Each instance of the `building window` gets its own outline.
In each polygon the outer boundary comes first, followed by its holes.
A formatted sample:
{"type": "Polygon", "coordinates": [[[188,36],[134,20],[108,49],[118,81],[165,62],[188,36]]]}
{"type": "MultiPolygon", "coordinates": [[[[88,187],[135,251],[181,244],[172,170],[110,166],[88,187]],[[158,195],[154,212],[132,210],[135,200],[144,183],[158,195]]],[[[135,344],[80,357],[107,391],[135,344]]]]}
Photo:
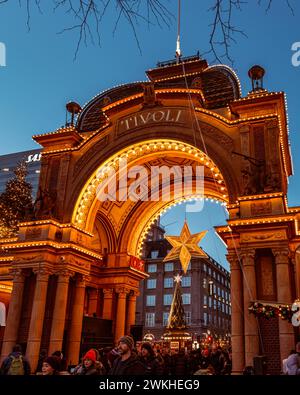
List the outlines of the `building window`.
{"type": "Polygon", "coordinates": [[[211,309],[212,305],[212,299],[213,298],[209,297],[209,306],[211,309]]]}
{"type": "Polygon", "coordinates": [[[174,282],[172,277],[168,277],[170,278],[164,278],[164,288],[173,288],[173,284],[174,282]]]}
{"type": "Polygon", "coordinates": [[[216,274],[214,270],[212,273],[212,274],[214,278],[216,278],[216,274]]]}
{"type": "Polygon", "coordinates": [[[165,272],[169,272],[174,270],[174,266],[173,262],[168,262],[166,263],[165,264],[165,269],[164,267],[165,272]]]}
{"type": "Polygon", "coordinates": [[[224,298],[224,290],[223,288],[221,292],[222,294],[222,298],[224,298]]]}
{"type": "Polygon", "coordinates": [[[203,297],[203,305],[207,305],[207,297],[205,294],[203,297]]]}
{"type": "Polygon", "coordinates": [[[220,276],[221,275],[217,274],[217,279],[219,283],[220,281],[220,276]]]}
{"type": "Polygon", "coordinates": [[[205,313],[204,311],[203,316],[204,325],[207,325],[208,324],[207,319],[208,316],[206,312],[205,313]]]}
{"type": "Polygon", "coordinates": [[[187,271],[191,270],[191,262],[189,262],[187,269],[187,271]]]}
{"type": "Polygon", "coordinates": [[[211,275],[211,269],[212,268],[208,267],[208,274],[211,275]]]}
{"type": "Polygon", "coordinates": [[[185,315],[186,324],[189,325],[191,324],[191,311],[187,311],[186,310],[185,315]]]}
{"type": "Polygon", "coordinates": [[[168,312],[163,312],[163,326],[167,326],[168,322],[169,314],[168,312]]]}
{"type": "Polygon", "coordinates": [[[152,273],[157,272],[157,264],[148,264],[148,273],[152,273]]]}
{"type": "Polygon", "coordinates": [[[217,303],[217,302],[214,298],[214,308],[216,311],[217,303]]]}
{"type": "Polygon", "coordinates": [[[155,306],[156,302],[156,296],[154,295],[147,295],[146,298],[146,306],[155,306]]]}
{"type": "Polygon", "coordinates": [[[191,276],[183,276],[182,279],[181,286],[184,287],[190,287],[191,285],[191,276]]]}
{"type": "Polygon", "coordinates": [[[207,268],[207,267],[205,263],[203,263],[203,270],[206,274],[207,268]]]}
{"type": "Polygon", "coordinates": [[[213,288],[214,295],[216,295],[217,291],[216,289],[216,285],[214,283],[213,288]]]}
{"type": "Polygon", "coordinates": [[[173,296],[172,294],[165,294],[163,298],[163,301],[165,306],[170,305],[171,305],[173,296]]]}
{"type": "Polygon", "coordinates": [[[152,251],[151,252],[151,259],[157,259],[158,257],[159,251],[158,250],[154,250],[152,251]]]}
{"type": "Polygon", "coordinates": [[[184,305],[188,305],[191,304],[191,294],[189,293],[185,293],[187,294],[182,294],[182,300],[184,305]]]}
{"type": "Polygon", "coordinates": [[[217,287],[217,290],[218,296],[221,296],[220,287],[217,287]]]}
{"type": "Polygon", "coordinates": [[[155,289],[156,287],[156,279],[148,279],[147,282],[147,289],[155,289]]]}
{"type": "Polygon", "coordinates": [[[148,327],[154,327],[155,325],[155,313],[146,313],[145,318],[145,326],[148,327]]]}
{"type": "Polygon", "coordinates": [[[205,278],[203,278],[203,288],[207,288],[207,279],[205,278]]]}

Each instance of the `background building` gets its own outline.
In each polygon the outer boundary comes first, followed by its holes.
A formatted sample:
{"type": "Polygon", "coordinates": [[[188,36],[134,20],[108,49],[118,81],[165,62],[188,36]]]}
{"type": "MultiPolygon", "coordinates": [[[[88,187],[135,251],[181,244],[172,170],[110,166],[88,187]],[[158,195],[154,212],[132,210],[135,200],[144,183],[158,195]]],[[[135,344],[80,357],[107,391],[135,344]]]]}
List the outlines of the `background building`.
{"type": "Polygon", "coordinates": [[[32,193],[34,198],[36,194],[38,187],[40,170],[41,150],[37,149],[38,150],[32,150],[9,154],[0,156],[0,193],[4,192],[7,181],[14,177],[13,171],[17,166],[19,162],[25,160],[27,164],[28,172],[26,179],[32,186],[32,193]]]}
{"type": "MultiPolygon", "coordinates": [[[[230,334],[230,318],[231,314],[230,299],[230,273],[212,258],[192,258],[187,274],[182,276],[182,296],[187,324],[194,340],[208,336],[226,339],[230,334]]],[[[141,293],[137,300],[136,325],[143,325],[143,334],[152,333],[158,341],[161,337],[167,324],[174,291],[174,276],[181,271],[181,264],[179,260],[164,263],[163,260],[171,246],[164,237],[165,229],[157,222],[152,227],[148,235],[144,252],[146,266],[145,269],[150,277],[141,282],[141,293]]]]}

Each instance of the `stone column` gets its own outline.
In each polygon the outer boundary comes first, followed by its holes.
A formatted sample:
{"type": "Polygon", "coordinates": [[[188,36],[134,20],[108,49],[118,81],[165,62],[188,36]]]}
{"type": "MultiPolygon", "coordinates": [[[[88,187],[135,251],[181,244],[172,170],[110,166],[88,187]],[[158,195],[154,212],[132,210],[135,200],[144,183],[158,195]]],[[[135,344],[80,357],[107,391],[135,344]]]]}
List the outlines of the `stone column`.
{"type": "Polygon", "coordinates": [[[259,347],[258,324],[257,319],[254,315],[249,313],[248,309],[250,302],[257,299],[256,283],[255,262],[254,258],[255,256],[255,250],[246,250],[248,251],[243,251],[241,255],[243,264],[243,285],[244,307],[244,323],[245,345],[245,366],[253,366],[253,358],[259,354],[259,347]]]}
{"type": "Polygon", "coordinates": [[[85,288],[85,283],[86,279],[84,275],[79,275],[76,280],[75,292],[74,297],[72,308],[70,328],[68,336],[67,355],[67,363],[73,365],[78,364],[80,358],[79,353],[80,353],[80,349],[82,330],[83,314],[84,310],[85,288]]]}
{"type": "MultiPolygon", "coordinates": [[[[279,303],[284,303],[288,304],[292,302],[291,287],[290,275],[289,268],[289,252],[288,248],[283,248],[279,249],[274,249],[272,250],[275,257],[276,269],[277,293],[277,299],[279,303]]],[[[294,330],[292,324],[285,320],[279,319],[279,327],[280,347],[281,361],[286,358],[289,354],[290,350],[295,348],[295,341],[294,330]]]]}
{"type": "Polygon", "coordinates": [[[90,315],[94,315],[92,314],[97,313],[98,301],[99,296],[99,292],[97,288],[91,288],[89,292],[89,296],[88,313],[90,315]]]}
{"type": "Polygon", "coordinates": [[[19,326],[20,322],[22,305],[24,288],[25,276],[22,269],[12,269],[13,279],[13,285],[11,297],[8,310],[8,314],[7,318],[2,347],[1,360],[1,364],[3,360],[8,354],[12,352],[12,348],[17,342],[19,326]]]}
{"type": "Polygon", "coordinates": [[[40,268],[33,270],[36,275],[36,282],[34,296],[29,329],[26,352],[26,356],[30,363],[32,372],[34,372],[36,369],[39,357],[41,340],[43,328],[45,310],[48,284],[49,276],[52,272],[47,268],[40,268]]]}
{"type": "Polygon", "coordinates": [[[66,315],[66,310],[67,304],[69,283],[70,277],[74,274],[68,270],[62,269],[58,274],[54,308],[53,315],[51,330],[49,347],[48,354],[50,355],[54,352],[62,349],[66,315]]]}
{"type": "Polygon", "coordinates": [[[112,319],[112,307],[113,293],[113,289],[103,289],[104,298],[103,303],[103,318],[106,319],[112,319]]]}
{"type": "Polygon", "coordinates": [[[130,332],[131,326],[135,324],[135,320],[136,304],[136,299],[138,295],[138,293],[139,292],[131,290],[133,291],[130,291],[128,299],[128,310],[127,315],[126,328],[125,333],[130,336],[130,332]]]}
{"type": "Polygon", "coordinates": [[[120,287],[115,289],[118,295],[117,308],[117,313],[115,318],[116,322],[115,329],[115,334],[114,338],[116,343],[118,342],[119,338],[125,334],[126,309],[126,298],[129,291],[126,287],[120,287]]]}
{"type": "Polygon", "coordinates": [[[241,266],[237,256],[232,255],[228,255],[227,258],[230,264],[231,276],[231,332],[232,354],[232,374],[240,374],[243,370],[245,366],[245,355],[244,332],[244,316],[243,312],[244,307],[243,298],[243,282],[241,266]]]}

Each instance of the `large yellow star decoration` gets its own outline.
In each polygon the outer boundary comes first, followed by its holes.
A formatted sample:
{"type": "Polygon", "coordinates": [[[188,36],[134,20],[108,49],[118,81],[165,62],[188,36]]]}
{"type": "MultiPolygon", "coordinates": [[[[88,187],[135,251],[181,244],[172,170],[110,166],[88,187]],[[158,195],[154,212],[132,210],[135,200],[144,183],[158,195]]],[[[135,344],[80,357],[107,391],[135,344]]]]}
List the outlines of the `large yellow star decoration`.
{"type": "Polygon", "coordinates": [[[186,274],[192,255],[194,257],[207,257],[207,255],[198,245],[201,240],[205,235],[208,231],[204,231],[195,234],[191,234],[188,226],[186,222],[185,222],[181,232],[180,236],[166,236],[167,241],[172,245],[172,249],[164,259],[163,262],[179,259],[181,263],[182,268],[185,274],[186,274]]]}

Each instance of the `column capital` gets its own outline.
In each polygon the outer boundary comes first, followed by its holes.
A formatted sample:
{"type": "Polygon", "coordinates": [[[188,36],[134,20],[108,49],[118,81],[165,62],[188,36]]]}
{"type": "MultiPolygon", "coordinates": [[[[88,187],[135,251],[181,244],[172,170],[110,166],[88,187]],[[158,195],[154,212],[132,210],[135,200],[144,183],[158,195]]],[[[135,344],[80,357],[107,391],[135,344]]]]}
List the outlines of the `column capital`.
{"type": "Polygon", "coordinates": [[[111,288],[103,288],[104,299],[105,298],[111,298],[113,295],[113,291],[115,291],[111,288]]]}
{"type": "Polygon", "coordinates": [[[239,259],[237,255],[233,255],[230,254],[226,255],[226,256],[228,263],[229,261],[230,266],[230,270],[239,270],[241,269],[241,265],[239,259]]]}
{"type": "Polygon", "coordinates": [[[130,289],[124,286],[118,286],[120,287],[116,287],[115,290],[116,293],[119,294],[119,298],[121,297],[125,297],[130,293],[130,289]]]}
{"type": "Polygon", "coordinates": [[[86,275],[81,274],[77,274],[76,277],[76,288],[85,287],[86,285],[87,280],[88,282],[89,277],[86,275]]]}
{"type": "Polygon", "coordinates": [[[136,290],[130,290],[129,294],[129,298],[134,299],[140,295],[140,292],[136,290]]]}
{"type": "Polygon", "coordinates": [[[47,267],[40,267],[38,268],[33,268],[33,273],[36,274],[38,280],[41,281],[48,281],[49,276],[53,274],[53,270],[47,267]]]}
{"type": "Polygon", "coordinates": [[[72,271],[68,269],[60,269],[55,273],[58,277],[58,282],[68,282],[71,276],[72,278],[75,274],[74,271],[72,271]]]}
{"type": "Polygon", "coordinates": [[[9,273],[13,276],[13,282],[24,282],[26,276],[23,269],[19,268],[11,268],[13,269],[9,269],[9,273]]]}
{"type": "Polygon", "coordinates": [[[242,250],[240,253],[240,257],[242,260],[243,266],[254,266],[255,250],[256,249],[245,249],[247,250],[242,250]]]}
{"type": "Polygon", "coordinates": [[[285,248],[273,248],[272,251],[275,258],[275,260],[276,264],[281,263],[288,263],[289,255],[290,257],[290,252],[288,248],[284,247],[285,248]]]}

